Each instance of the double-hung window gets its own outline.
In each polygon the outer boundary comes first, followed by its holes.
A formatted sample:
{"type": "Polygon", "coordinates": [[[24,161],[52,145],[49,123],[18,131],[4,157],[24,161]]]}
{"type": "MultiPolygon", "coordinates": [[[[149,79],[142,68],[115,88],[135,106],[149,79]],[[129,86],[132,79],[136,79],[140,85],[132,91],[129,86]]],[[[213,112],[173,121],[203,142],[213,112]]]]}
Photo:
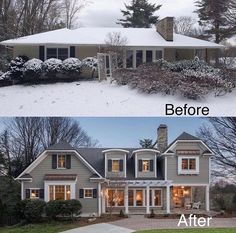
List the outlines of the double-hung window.
{"type": "Polygon", "coordinates": [[[47,50],[47,59],[54,58],[61,59],[59,60],[64,60],[68,58],[69,56],[69,49],[67,48],[52,48],[48,47],[47,50]]]}
{"type": "Polygon", "coordinates": [[[178,174],[199,174],[199,157],[195,157],[193,156],[187,157],[179,156],[178,159],[178,174]]]}

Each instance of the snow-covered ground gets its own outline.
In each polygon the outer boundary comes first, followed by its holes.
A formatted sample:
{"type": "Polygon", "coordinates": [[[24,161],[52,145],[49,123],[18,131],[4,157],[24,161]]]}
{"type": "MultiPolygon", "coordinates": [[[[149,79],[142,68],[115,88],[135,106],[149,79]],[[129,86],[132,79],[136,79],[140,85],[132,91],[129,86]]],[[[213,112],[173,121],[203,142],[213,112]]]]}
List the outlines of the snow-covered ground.
{"type": "Polygon", "coordinates": [[[120,87],[114,84],[110,84],[109,82],[83,81],[84,82],[62,83],[44,85],[22,86],[20,85],[0,88],[0,115],[3,116],[165,116],[165,104],[173,104],[176,106],[182,106],[186,103],[190,106],[205,106],[210,107],[210,116],[236,116],[236,111],[235,103],[236,101],[236,91],[225,96],[219,97],[209,96],[205,99],[200,101],[195,101],[187,100],[181,97],[172,96],[150,95],[138,93],[137,90],[132,90],[125,86],[120,87]]]}

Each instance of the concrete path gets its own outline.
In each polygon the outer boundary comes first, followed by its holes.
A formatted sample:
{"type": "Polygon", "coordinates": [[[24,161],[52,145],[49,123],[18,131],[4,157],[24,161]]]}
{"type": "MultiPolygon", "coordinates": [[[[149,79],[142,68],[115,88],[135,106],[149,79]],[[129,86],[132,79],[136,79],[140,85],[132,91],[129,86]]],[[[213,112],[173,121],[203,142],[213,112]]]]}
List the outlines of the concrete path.
{"type": "MultiPolygon", "coordinates": [[[[144,218],[144,216],[138,215],[134,215],[129,218],[120,220],[118,221],[112,222],[110,223],[117,226],[121,226],[127,228],[136,230],[157,229],[168,229],[187,228],[183,225],[179,226],[178,228],[178,223],[179,219],[152,219],[144,218]]],[[[209,228],[223,228],[221,227],[230,228],[236,228],[236,218],[214,218],[213,216],[213,218],[210,222],[209,228]]]]}
{"type": "Polygon", "coordinates": [[[130,233],[135,231],[133,230],[119,226],[114,225],[112,224],[102,223],[100,224],[96,224],[84,227],[82,227],[70,230],[69,230],[62,233],[122,233],[130,233]]]}

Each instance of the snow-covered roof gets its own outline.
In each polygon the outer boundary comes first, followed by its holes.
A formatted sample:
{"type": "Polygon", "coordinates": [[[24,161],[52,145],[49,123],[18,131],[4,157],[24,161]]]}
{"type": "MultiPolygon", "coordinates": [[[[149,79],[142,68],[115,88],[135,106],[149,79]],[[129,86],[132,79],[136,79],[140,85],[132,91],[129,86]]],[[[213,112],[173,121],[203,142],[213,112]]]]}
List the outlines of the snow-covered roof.
{"type": "Polygon", "coordinates": [[[28,45],[105,45],[105,42],[109,33],[120,32],[122,37],[125,37],[127,40],[127,46],[162,47],[187,48],[221,48],[222,46],[215,43],[210,42],[189,37],[177,34],[174,34],[174,42],[167,41],[157,32],[155,28],[114,28],[105,27],[101,28],[80,28],[72,30],[68,29],[61,29],[19,38],[15,39],[7,40],[0,43],[5,46],[28,45]]]}

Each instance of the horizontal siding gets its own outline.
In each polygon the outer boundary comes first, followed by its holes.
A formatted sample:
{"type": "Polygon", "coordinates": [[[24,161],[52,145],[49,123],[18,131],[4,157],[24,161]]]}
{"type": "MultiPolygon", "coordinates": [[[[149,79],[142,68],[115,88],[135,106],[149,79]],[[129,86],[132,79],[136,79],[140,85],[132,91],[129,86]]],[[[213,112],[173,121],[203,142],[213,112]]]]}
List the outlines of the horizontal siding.
{"type": "Polygon", "coordinates": [[[39,46],[14,46],[14,57],[21,56],[19,55],[24,55],[28,57],[30,59],[35,58],[39,58],[39,46]]]}

